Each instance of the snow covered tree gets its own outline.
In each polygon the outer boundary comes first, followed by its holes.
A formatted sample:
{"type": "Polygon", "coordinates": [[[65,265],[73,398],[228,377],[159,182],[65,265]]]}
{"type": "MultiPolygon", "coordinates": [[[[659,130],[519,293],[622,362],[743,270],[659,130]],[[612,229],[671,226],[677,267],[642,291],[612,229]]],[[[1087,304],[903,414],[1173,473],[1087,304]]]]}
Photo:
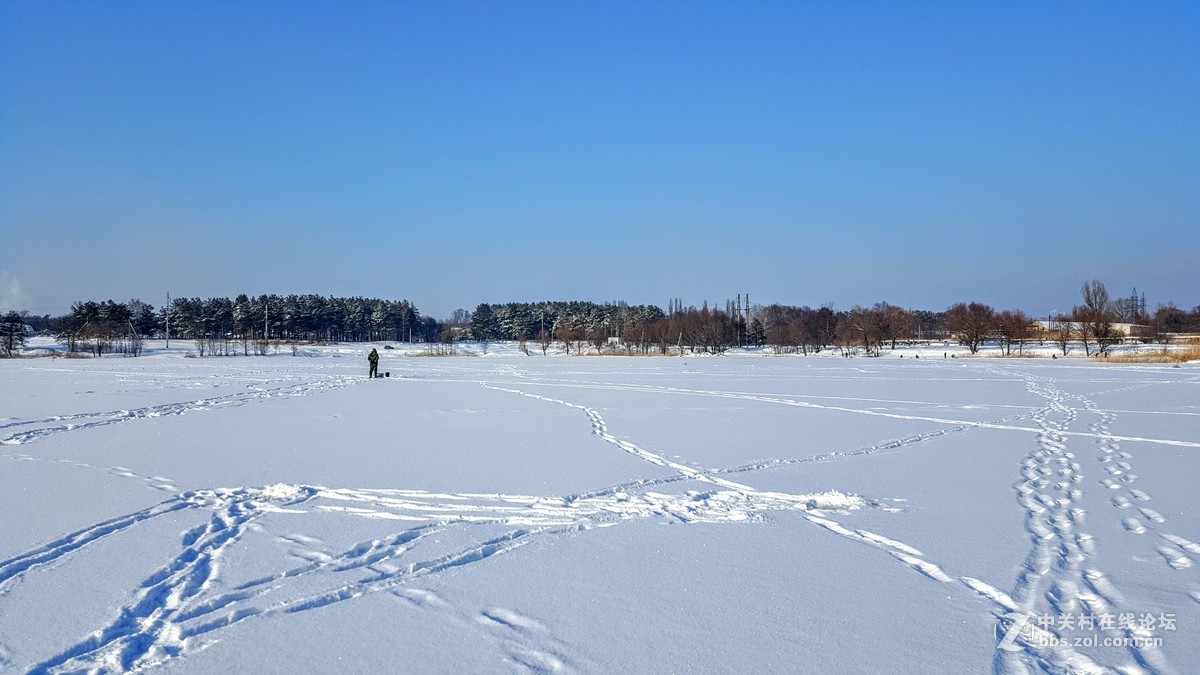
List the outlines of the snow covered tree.
{"type": "Polygon", "coordinates": [[[484,303],[480,303],[471,317],[470,331],[474,339],[482,341],[496,340],[501,338],[501,326],[491,305],[484,303]]]}
{"type": "Polygon", "coordinates": [[[81,342],[98,357],[112,350],[117,340],[129,336],[132,332],[130,309],[124,304],[108,300],[103,303],[91,301],[73,303],[70,315],[65,318],[56,337],[67,344],[70,351],[75,351],[81,342]]]}
{"type": "Polygon", "coordinates": [[[153,306],[134,297],[126,305],[130,313],[130,321],[135,332],[141,336],[148,336],[152,335],[159,330],[159,323],[153,306]]]}
{"type": "Polygon", "coordinates": [[[26,328],[24,318],[21,314],[15,311],[10,311],[0,318],[0,349],[5,357],[10,357],[21,347],[25,344],[26,336],[26,328]]]}

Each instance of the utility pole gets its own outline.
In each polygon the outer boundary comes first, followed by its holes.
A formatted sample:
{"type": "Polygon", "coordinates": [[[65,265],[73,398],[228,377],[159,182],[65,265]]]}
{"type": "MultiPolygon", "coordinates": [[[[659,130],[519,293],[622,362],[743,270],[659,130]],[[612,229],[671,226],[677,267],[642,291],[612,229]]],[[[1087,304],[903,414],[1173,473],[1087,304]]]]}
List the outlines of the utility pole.
{"type": "Polygon", "coordinates": [[[742,306],[741,293],[737,294],[736,311],[734,320],[735,328],[735,334],[738,347],[741,347],[743,343],[743,324],[742,306]]]}
{"type": "Polygon", "coordinates": [[[269,304],[264,298],[264,340],[269,340],[269,304]]]}
{"type": "Polygon", "coordinates": [[[169,350],[170,332],[170,328],[169,319],[171,307],[171,301],[170,294],[167,292],[167,305],[165,313],[166,347],[169,350]]]}

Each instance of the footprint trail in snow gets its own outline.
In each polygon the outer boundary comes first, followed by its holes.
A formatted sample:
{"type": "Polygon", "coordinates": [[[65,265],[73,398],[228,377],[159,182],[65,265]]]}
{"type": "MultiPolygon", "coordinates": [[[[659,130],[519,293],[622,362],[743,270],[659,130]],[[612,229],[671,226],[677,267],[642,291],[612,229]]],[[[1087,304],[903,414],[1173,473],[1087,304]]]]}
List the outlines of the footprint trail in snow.
{"type": "MultiPolygon", "coordinates": [[[[1155,540],[1156,553],[1170,570],[1190,570],[1200,544],[1165,529],[1170,521],[1152,508],[1152,496],[1137,487],[1134,458],[1120,446],[1126,439],[1187,448],[1200,444],[1164,439],[1138,439],[1111,434],[1114,412],[1101,410],[1087,397],[1065,394],[1050,379],[1016,375],[1043,406],[1017,406],[1003,419],[977,422],[812,404],[781,396],[665,387],[624,387],[630,390],[725,398],[756,403],[934,422],[942,427],[858,448],[798,458],[774,458],[722,469],[702,468],[646,448],[613,433],[600,409],[530,391],[525,374],[506,364],[499,371],[511,384],[478,383],[485,388],[575,410],[604,445],[671,473],[564,496],[290,485],[179,492],[170,478],[72,460],[40,460],[29,454],[6,455],[18,461],[57,461],[135,481],[176,495],[151,507],[86,527],[0,562],[0,596],[26,578],[153,521],[185,515],[204,521],[183,533],[176,553],[144,579],[108,623],[26,667],[33,672],[143,670],[205,649],[244,623],[313,611],[379,592],[502,644],[513,666],[536,673],[595,670],[570,642],[537,617],[504,607],[456,605],[421,585],[423,579],[488,561],[532,544],[550,545],[558,538],[643,518],[672,523],[736,524],[770,519],[772,513],[791,511],[811,525],[874,550],[879,559],[903,565],[926,579],[987,600],[1002,634],[1024,613],[1128,610],[1120,592],[1096,562],[1097,545],[1080,498],[1088,488],[1105,491],[1128,536],[1155,540]],[[776,467],[908,450],[921,443],[982,428],[1026,432],[1031,440],[1014,488],[1032,547],[1011,591],[958,570],[895,538],[849,525],[844,513],[879,505],[867,498],[834,490],[793,494],[755,489],[744,476],[776,467]],[[333,546],[292,526],[300,516],[375,523],[390,532],[346,546],[333,546]],[[222,564],[231,554],[253,547],[255,556],[270,563],[271,573],[234,583],[222,575],[222,564]],[[1094,420],[1085,431],[1073,427],[1083,414],[1094,420]],[[704,488],[670,492],[674,483],[704,488]],[[274,548],[264,548],[262,533],[271,534],[274,548]],[[455,543],[449,550],[438,542],[447,537],[455,543]]],[[[4,445],[23,445],[51,435],[166,415],[177,415],[283,397],[302,396],[345,386],[355,379],[332,377],[315,382],[159,406],[6,423],[4,445]]],[[[1152,647],[1130,648],[1129,661],[1107,665],[1072,647],[1046,647],[1036,639],[1057,633],[1037,627],[1014,637],[1015,650],[997,652],[996,672],[1173,672],[1162,653],[1152,647]]],[[[10,658],[0,644],[0,668],[10,658]]]]}

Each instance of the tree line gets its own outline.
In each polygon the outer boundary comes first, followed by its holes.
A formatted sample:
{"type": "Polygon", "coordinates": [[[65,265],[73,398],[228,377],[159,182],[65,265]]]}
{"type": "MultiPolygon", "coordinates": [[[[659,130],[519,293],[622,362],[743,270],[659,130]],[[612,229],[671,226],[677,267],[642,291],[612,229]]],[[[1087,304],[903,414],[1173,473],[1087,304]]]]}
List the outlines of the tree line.
{"type": "Polygon", "coordinates": [[[408,341],[443,345],[461,340],[516,341],[526,350],[532,341],[546,354],[552,347],[579,354],[588,349],[642,353],[720,353],[734,347],[771,347],[775,353],[813,354],[829,350],[877,355],[902,343],[925,340],[955,340],[974,353],[985,343],[994,343],[1006,354],[1031,340],[1055,342],[1064,354],[1081,345],[1086,354],[1104,354],[1124,337],[1114,323],[1140,324],[1139,338],[1153,340],[1172,333],[1200,333],[1200,306],[1187,311],[1166,304],[1147,314],[1134,299],[1111,299],[1102,282],[1092,280],[1081,287],[1080,304],[1037,325],[1030,316],[1016,309],[998,310],[981,302],[960,302],[940,312],[908,309],[884,302],[842,310],[778,304],[754,305],[740,295],[722,308],[686,306],[678,299],[670,299],[666,310],[654,305],[585,302],[481,303],[471,312],[460,309],[443,322],[421,315],[411,302],[358,297],[343,298],[314,295],[240,295],[235,298],[177,298],[160,310],[140,300],[75,302],[67,315],[52,317],[13,312],[0,315],[0,353],[11,356],[24,342],[27,327],[53,335],[73,352],[140,354],[146,337],[195,340],[199,354],[264,353],[271,341],[308,342],[408,341]]]}
{"type": "Polygon", "coordinates": [[[343,298],[314,295],[261,295],[253,298],[243,294],[233,298],[176,298],[166,307],[157,310],[151,305],[136,298],[124,303],[111,301],[76,301],[68,314],[57,317],[23,317],[33,329],[51,333],[71,351],[86,351],[98,355],[111,352],[139,354],[145,337],[195,340],[200,353],[230,354],[240,346],[243,353],[264,353],[265,346],[272,341],[308,342],[399,341],[429,341],[437,338],[441,330],[440,323],[429,317],[422,317],[414,306],[406,300],[397,301],[357,297],[343,298]]]}
{"type": "Polygon", "coordinates": [[[538,341],[544,353],[555,342],[564,350],[581,353],[586,346],[600,351],[613,343],[629,353],[682,351],[720,353],[736,346],[770,347],[777,353],[815,354],[830,349],[876,356],[900,343],[927,340],[954,340],[975,353],[986,343],[994,343],[1006,355],[1032,340],[1056,342],[1065,354],[1080,344],[1087,354],[1104,354],[1126,336],[1115,323],[1137,324],[1141,330],[1131,337],[1154,341],[1172,333],[1200,333],[1200,306],[1186,312],[1171,305],[1161,306],[1152,314],[1143,312],[1131,299],[1111,299],[1101,281],[1086,282],[1081,290],[1081,304],[1040,324],[1020,309],[997,309],[979,302],[959,302],[940,312],[908,309],[884,302],[842,310],[778,304],[752,305],[739,299],[726,302],[725,309],[687,306],[672,298],[666,311],[652,305],[630,306],[624,303],[561,302],[480,304],[473,313],[458,309],[442,336],[490,340],[538,341]]]}

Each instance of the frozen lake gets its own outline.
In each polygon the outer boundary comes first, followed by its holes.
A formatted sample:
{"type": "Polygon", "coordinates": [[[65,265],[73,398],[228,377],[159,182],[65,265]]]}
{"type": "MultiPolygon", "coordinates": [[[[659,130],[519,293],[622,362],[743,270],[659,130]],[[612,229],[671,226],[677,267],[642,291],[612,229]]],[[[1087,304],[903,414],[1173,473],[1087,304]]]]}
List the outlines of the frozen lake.
{"type": "Polygon", "coordinates": [[[340,345],[266,357],[191,358],[157,349],[138,359],[0,359],[0,671],[311,672],[1161,672],[1200,672],[1200,366],[1106,365],[1067,359],[945,359],[528,357],[504,350],[479,357],[419,358],[381,350],[385,379],[367,380],[365,347],[340,345]]]}

